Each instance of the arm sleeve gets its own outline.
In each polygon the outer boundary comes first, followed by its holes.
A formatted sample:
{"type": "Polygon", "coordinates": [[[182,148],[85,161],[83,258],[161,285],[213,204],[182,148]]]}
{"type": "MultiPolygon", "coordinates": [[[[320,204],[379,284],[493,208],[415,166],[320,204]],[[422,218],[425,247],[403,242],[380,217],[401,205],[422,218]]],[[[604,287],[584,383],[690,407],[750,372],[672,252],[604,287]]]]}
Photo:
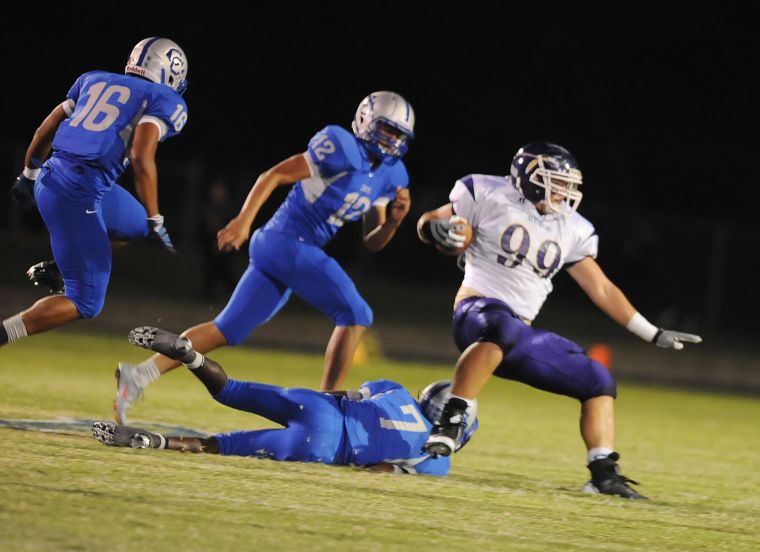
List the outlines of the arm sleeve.
{"type": "Polygon", "coordinates": [[[376,395],[396,389],[404,389],[399,383],[390,380],[382,379],[384,380],[369,381],[362,384],[359,390],[362,394],[363,398],[370,398],[376,395]]]}
{"type": "Polygon", "coordinates": [[[147,123],[151,123],[158,127],[160,140],[163,140],[178,135],[184,127],[188,118],[188,112],[186,103],[177,93],[167,87],[161,87],[166,89],[150,98],[149,103],[143,115],[138,124],[147,123]]]}
{"type": "Polygon", "coordinates": [[[313,136],[309,143],[307,150],[311,162],[321,177],[326,178],[333,177],[343,172],[354,170],[361,167],[361,159],[355,139],[342,128],[331,125],[326,127],[313,136]]]}
{"type": "Polygon", "coordinates": [[[396,198],[396,191],[397,187],[408,188],[409,184],[409,177],[408,172],[403,162],[399,160],[392,165],[386,179],[383,193],[372,203],[375,206],[383,207],[396,198]]]}
{"type": "Polygon", "coordinates": [[[75,104],[78,102],[81,91],[81,83],[84,76],[85,75],[81,75],[75,82],[71,87],[68,92],[66,96],[67,100],[71,100],[75,104]]]}
{"type": "Polygon", "coordinates": [[[568,268],[574,264],[587,257],[596,258],[598,253],[598,236],[592,224],[575,212],[574,216],[577,215],[577,219],[573,221],[576,237],[574,246],[565,259],[565,263],[564,268],[568,268]]]}
{"type": "Polygon", "coordinates": [[[423,461],[414,465],[410,464],[402,464],[397,467],[404,473],[420,474],[438,476],[443,476],[447,475],[450,469],[450,457],[440,457],[435,459],[428,457],[423,461]]]}
{"type": "Polygon", "coordinates": [[[457,180],[449,195],[449,200],[451,201],[453,210],[455,214],[464,218],[472,225],[477,225],[478,211],[478,206],[476,198],[479,199],[480,193],[477,193],[476,186],[473,176],[470,175],[457,180]]]}

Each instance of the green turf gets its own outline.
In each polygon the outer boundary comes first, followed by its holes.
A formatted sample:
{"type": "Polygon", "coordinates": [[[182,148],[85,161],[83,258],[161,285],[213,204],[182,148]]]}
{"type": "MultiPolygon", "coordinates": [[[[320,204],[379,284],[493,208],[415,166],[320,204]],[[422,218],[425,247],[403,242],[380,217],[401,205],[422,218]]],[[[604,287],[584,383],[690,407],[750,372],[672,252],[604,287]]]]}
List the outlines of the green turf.
{"type": "MultiPolygon", "coordinates": [[[[760,550],[760,401],[747,398],[621,385],[618,403],[618,442],[624,473],[644,483],[639,490],[652,498],[645,503],[578,493],[587,476],[584,451],[577,430],[577,405],[570,399],[548,395],[514,383],[494,379],[480,401],[481,430],[455,460],[451,476],[442,479],[367,473],[347,468],[171,452],[107,448],[83,433],[66,435],[0,428],[0,550],[125,550],[146,549],[231,550],[369,550],[455,549],[490,550],[760,550]]],[[[56,332],[0,349],[0,419],[110,418],[114,367],[117,360],[140,360],[144,355],[121,338],[88,337],[56,332]]],[[[135,420],[176,424],[208,431],[269,427],[274,424],[215,404],[191,375],[180,369],[156,382],[131,412],[135,420]]],[[[317,386],[322,362],[318,356],[246,349],[226,349],[213,356],[235,377],[292,386],[317,386]]],[[[400,381],[414,391],[432,380],[450,376],[450,367],[374,360],[353,370],[348,383],[355,386],[365,379],[385,377],[400,381]]]]}

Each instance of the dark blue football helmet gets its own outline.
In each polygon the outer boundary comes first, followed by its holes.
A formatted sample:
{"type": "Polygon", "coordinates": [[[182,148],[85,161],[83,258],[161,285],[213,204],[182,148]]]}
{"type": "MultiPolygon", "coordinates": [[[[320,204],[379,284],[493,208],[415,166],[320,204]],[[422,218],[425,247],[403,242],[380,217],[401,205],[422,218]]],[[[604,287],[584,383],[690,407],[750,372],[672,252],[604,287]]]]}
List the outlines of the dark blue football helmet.
{"type": "Polygon", "coordinates": [[[574,157],[567,149],[556,144],[541,141],[528,144],[519,149],[512,160],[510,173],[518,190],[529,201],[535,204],[544,201],[545,209],[551,213],[567,214],[576,211],[583,195],[578,189],[582,182],[582,174],[574,157]]]}

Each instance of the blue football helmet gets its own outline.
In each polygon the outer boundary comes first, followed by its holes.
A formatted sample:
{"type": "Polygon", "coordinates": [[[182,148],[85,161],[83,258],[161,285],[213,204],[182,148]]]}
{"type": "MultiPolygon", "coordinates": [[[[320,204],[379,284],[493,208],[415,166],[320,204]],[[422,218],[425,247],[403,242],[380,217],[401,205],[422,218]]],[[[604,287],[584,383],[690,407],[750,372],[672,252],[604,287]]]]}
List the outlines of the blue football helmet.
{"type": "Polygon", "coordinates": [[[415,114],[410,104],[401,95],[388,91],[379,91],[371,94],[362,100],[357,109],[352,126],[354,134],[363,141],[372,154],[381,159],[390,158],[400,159],[407,152],[409,143],[414,137],[415,114]]]}
{"type": "Polygon", "coordinates": [[[151,37],[140,41],[133,49],[128,59],[125,69],[125,73],[141,76],[155,83],[166,85],[173,89],[181,95],[186,90],[188,83],[186,79],[188,71],[188,63],[185,53],[175,42],[169,39],[157,37],[151,37]]]}
{"type": "MultiPolygon", "coordinates": [[[[423,412],[427,418],[431,423],[435,423],[439,418],[442,412],[452,386],[452,380],[447,379],[433,382],[424,388],[419,395],[418,401],[423,412]]],[[[472,405],[467,408],[465,426],[460,442],[457,442],[456,451],[462,448],[470,439],[478,427],[477,410],[477,401],[475,398],[472,405]]]]}
{"type": "Polygon", "coordinates": [[[564,147],[548,142],[533,142],[519,149],[512,160],[510,172],[516,186],[525,199],[535,204],[543,201],[547,210],[552,213],[568,214],[577,210],[583,195],[578,189],[582,182],[582,174],[573,155],[564,147]]]}

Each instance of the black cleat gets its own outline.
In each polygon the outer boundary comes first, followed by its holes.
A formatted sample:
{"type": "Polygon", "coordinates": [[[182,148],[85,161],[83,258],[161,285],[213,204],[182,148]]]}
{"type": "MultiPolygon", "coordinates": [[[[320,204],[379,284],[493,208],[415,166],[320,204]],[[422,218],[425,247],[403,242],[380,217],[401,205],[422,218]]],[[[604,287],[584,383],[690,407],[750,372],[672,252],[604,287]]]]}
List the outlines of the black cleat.
{"type": "Polygon", "coordinates": [[[62,294],[65,290],[64,281],[55,261],[53,260],[38,263],[30,267],[27,271],[27,277],[33,282],[35,286],[43,285],[49,287],[52,294],[62,294]]]}
{"type": "Polygon", "coordinates": [[[605,494],[618,496],[629,499],[648,499],[629,486],[629,484],[639,485],[637,482],[619,473],[619,467],[617,463],[620,457],[617,452],[613,452],[608,457],[595,460],[587,465],[591,473],[592,478],[582,489],[583,492],[605,494]]]}
{"type": "Polygon", "coordinates": [[[175,360],[185,363],[190,363],[195,359],[198,353],[193,350],[191,341],[186,337],[180,336],[155,327],[145,326],[132,329],[128,336],[129,342],[134,345],[151,350],[175,360]]]}
{"type": "Polygon", "coordinates": [[[423,446],[422,450],[433,458],[441,456],[449,456],[458,449],[463,437],[466,425],[467,415],[467,403],[461,399],[457,398],[450,398],[445,405],[439,420],[435,423],[427,440],[423,446]]]}
{"type": "Polygon", "coordinates": [[[165,444],[166,440],[162,435],[150,432],[146,430],[138,428],[114,424],[113,422],[95,422],[92,427],[92,435],[99,441],[109,446],[127,447],[136,448],[162,448],[165,444]]]}

